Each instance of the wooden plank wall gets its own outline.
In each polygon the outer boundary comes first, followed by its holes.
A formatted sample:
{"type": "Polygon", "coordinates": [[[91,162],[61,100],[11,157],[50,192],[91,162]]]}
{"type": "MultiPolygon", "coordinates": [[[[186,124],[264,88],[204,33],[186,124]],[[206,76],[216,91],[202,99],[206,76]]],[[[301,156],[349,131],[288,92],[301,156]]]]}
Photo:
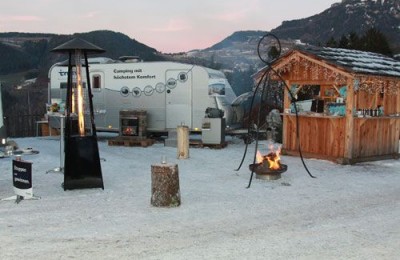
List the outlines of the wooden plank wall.
{"type": "Polygon", "coordinates": [[[392,118],[355,118],[354,126],[354,135],[353,158],[360,158],[384,155],[389,155],[398,153],[399,149],[399,141],[400,119],[392,118]]]}
{"type": "Polygon", "coordinates": [[[399,106],[399,97],[400,95],[388,94],[373,93],[369,93],[365,91],[358,91],[356,97],[356,103],[355,105],[356,109],[373,109],[377,108],[378,105],[385,107],[384,108],[385,115],[392,114],[400,113],[399,106]]]}
{"type": "MultiPolygon", "coordinates": [[[[310,154],[318,155],[319,158],[325,158],[329,159],[336,158],[344,158],[345,117],[309,117],[299,116],[300,141],[302,152],[310,154]]],[[[296,137],[296,117],[286,115],[286,125],[283,132],[285,141],[282,148],[286,151],[296,152],[298,149],[298,141],[296,137]]]]}
{"type": "Polygon", "coordinates": [[[384,97],[383,103],[384,111],[386,115],[400,113],[399,105],[400,105],[399,101],[400,93],[397,95],[390,95],[386,94],[384,97]]]}

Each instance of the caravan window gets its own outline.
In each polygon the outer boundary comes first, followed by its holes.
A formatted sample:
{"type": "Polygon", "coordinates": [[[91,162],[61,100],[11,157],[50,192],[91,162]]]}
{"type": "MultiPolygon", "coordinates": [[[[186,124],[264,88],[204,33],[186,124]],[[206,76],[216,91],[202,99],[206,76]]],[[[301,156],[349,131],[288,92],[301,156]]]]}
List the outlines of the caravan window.
{"type": "Polygon", "coordinates": [[[100,89],[101,87],[101,75],[97,74],[96,74],[92,76],[92,88],[95,89],[100,89]]]}
{"type": "Polygon", "coordinates": [[[217,84],[210,84],[208,89],[209,95],[225,95],[225,84],[215,83],[217,84]]]}

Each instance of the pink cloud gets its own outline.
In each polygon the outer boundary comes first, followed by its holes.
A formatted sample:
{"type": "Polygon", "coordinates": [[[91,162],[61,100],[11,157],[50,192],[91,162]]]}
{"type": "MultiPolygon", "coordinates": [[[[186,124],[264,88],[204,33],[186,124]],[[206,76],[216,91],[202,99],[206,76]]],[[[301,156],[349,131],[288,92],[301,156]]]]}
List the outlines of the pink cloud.
{"type": "Polygon", "coordinates": [[[215,19],[228,22],[236,21],[244,18],[245,17],[245,13],[243,12],[231,12],[227,13],[223,13],[216,16],[215,19]]]}
{"type": "Polygon", "coordinates": [[[10,16],[8,17],[4,17],[6,18],[2,20],[14,21],[25,22],[30,22],[41,21],[45,20],[41,17],[37,16],[10,16]]]}
{"type": "Polygon", "coordinates": [[[182,19],[181,19],[171,18],[166,25],[161,27],[150,29],[151,31],[160,32],[176,32],[189,30],[192,28],[189,23],[182,19]]]}
{"type": "Polygon", "coordinates": [[[93,18],[98,17],[98,15],[102,12],[96,11],[91,11],[93,12],[89,12],[83,15],[82,17],[85,18],[93,18]]]}
{"type": "Polygon", "coordinates": [[[252,0],[254,1],[249,1],[236,3],[236,5],[232,5],[229,9],[226,9],[222,12],[216,13],[213,18],[220,21],[227,22],[233,22],[247,18],[253,14],[254,14],[260,11],[260,7],[259,0],[252,0]]]}

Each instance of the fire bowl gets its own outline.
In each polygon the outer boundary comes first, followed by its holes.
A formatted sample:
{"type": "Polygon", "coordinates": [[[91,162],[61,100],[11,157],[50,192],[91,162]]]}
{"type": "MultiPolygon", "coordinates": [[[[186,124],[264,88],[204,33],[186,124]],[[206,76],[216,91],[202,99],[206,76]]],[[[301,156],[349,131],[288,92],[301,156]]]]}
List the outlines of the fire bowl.
{"type": "Polygon", "coordinates": [[[276,180],[281,178],[281,174],[287,171],[287,165],[283,164],[280,164],[280,168],[275,170],[276,169],[271,169],[267,167],[263,166],[263,164],[259,163],[255,163],[257,164],[251,164],[250,163],[249,168],[252,172],[256,173],[256,179],[269,180],[276,180]]]}

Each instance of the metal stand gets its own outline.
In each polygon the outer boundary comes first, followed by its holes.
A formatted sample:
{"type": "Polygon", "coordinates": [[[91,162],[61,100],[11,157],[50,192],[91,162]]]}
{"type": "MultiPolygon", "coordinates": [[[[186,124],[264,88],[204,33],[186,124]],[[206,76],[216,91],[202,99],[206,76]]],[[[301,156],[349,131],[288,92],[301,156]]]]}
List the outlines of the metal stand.
{"type": "Polygon", "coordinates": [[[46,171],[46,175],[48,173],[63,173],[64,171],[64,132],[64,126],[65,116],[63,115],[58,116],[60,117],[60,167],[57,167],[53,169],[46,171]]]}
{"type": "Polygon", "coordinates": [[[38,196],[26,197],[26,198],[22,196],[18,195],[15,195],[7,198],[1,199],[1,201],[8,201],[15,200],[15,204],[16,202],[17,204],[23,200],[38,200],[42,198],[38,196]]]}

